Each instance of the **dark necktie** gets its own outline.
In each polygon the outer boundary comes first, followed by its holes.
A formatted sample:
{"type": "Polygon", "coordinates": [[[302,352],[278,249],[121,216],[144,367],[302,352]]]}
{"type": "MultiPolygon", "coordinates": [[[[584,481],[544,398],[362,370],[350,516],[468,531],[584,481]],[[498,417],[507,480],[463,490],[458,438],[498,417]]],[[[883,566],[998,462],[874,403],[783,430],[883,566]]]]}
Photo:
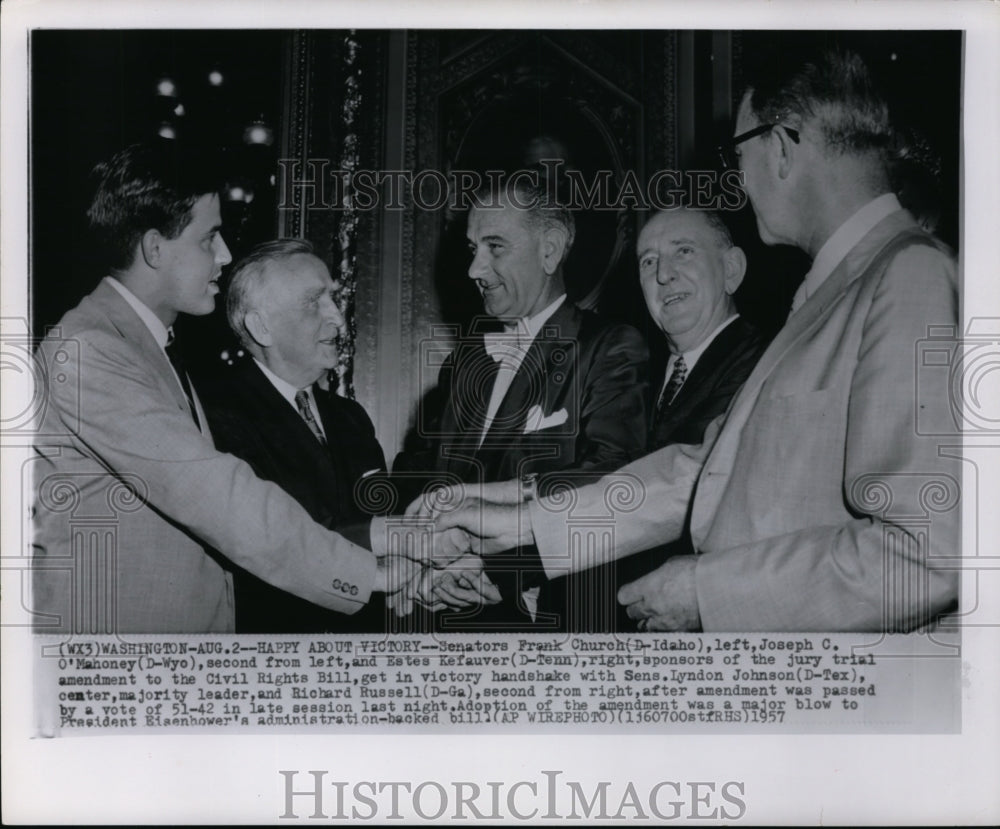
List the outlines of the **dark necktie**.
{"type": "Polygon", "coordinates": [[[685,381],[687,372],[687,368],[682,355],[678,355],[673,367],[672,372],[665,386],[658,405],[658,413],[664,412],[672,402],[685,381]]]}
{"type": "Polygon", "coordinates": [[[299,390],[295,396],[295,402],[301,416],[321,445],[326,446],[326,440],[316,420],[309,402],[308,394],[306,390],[299,390]]]}
{"type": "Polygon", "coordinates": [[[176,373],[188,402],[191,415],[196,425],[200,428],[200,423],[194,401],[191,385],[186,371],[172,331],[170,331],[168,341],[165,347],[165,352],[176,373]]]}

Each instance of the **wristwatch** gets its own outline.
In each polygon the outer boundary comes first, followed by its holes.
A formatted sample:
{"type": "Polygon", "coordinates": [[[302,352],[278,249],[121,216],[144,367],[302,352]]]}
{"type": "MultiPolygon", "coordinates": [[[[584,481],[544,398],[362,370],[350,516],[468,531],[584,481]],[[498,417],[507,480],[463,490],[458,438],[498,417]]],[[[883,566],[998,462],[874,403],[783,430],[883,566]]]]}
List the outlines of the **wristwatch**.
{"type": "Polygon", "coordinates": [[[520,476],[520,490],[522,502],[529,502],[534,500],[537,496],[537,485],[538,473],[530,473],[520,476]]]}

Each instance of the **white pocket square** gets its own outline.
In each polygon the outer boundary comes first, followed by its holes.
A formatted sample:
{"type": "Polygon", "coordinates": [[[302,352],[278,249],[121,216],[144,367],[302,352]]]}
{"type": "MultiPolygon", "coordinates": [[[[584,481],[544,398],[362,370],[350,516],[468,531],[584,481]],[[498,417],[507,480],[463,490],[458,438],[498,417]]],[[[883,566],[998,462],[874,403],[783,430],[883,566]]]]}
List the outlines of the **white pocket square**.
{"type": "Polygon", "coordinates": [[[561,409],[547,416],[544,415],[541,407],[537,404],[532,406],[528,413],[524,429],[524,433],[534,432],[558,426],[564,424],[568,418],[568,413],[566,409],[561,409]]]}

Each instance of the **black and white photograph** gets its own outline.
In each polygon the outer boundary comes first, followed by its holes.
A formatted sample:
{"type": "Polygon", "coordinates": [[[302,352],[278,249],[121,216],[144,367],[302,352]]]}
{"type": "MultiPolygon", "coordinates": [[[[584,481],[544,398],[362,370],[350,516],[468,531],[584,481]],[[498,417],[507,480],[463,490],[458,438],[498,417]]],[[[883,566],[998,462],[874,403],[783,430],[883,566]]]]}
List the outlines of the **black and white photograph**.
{"type": "Polygon", "coordinates": [[[1000,301],[995,262],[1000,22],[985,4],[820,4],[814,16],[783,2],[680,5],[551,3],[480,8],[209,3],[140,4],[11,3],[3,18],[3,577],[5,822],[437,822],[996,823],[997,693],[996,438],[1000,407],[1000,301]]]}

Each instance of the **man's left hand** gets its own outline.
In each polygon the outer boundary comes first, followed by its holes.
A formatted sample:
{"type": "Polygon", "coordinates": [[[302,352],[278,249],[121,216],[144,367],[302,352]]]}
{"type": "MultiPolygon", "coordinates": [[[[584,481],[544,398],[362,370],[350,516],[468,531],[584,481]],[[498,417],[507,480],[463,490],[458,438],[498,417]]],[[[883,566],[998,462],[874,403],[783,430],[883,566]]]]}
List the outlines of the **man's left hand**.
{"type": "Polygon", "coordinates": [[[698,631],[701,627],[695,583],[695,568],[697,560],[696,556],[679,556],[669,559],[654,571],[622,587],[618,593],[618,601],[627,607],[628,616],[637,621],[640,630],[651,631],[698,631]]]}

